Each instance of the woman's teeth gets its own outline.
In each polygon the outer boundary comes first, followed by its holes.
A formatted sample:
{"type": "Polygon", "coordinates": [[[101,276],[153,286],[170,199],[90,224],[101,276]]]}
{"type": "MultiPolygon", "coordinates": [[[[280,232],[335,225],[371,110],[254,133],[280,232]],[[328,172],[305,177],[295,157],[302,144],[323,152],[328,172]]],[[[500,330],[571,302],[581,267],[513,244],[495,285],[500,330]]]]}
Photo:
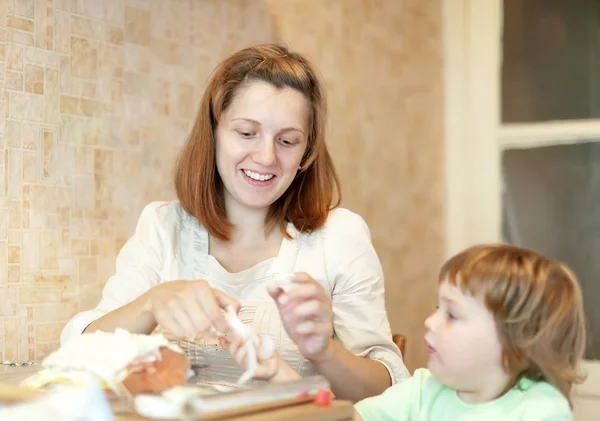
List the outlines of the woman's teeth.
{"type": "Polygon", "coordinates": [[[268,175],[261,174],[248,170],[243,170],[246,175],[251,178],[258,181],[264,181],[269,180],[275,175],[271,174],[266,174],[268,175]]]}

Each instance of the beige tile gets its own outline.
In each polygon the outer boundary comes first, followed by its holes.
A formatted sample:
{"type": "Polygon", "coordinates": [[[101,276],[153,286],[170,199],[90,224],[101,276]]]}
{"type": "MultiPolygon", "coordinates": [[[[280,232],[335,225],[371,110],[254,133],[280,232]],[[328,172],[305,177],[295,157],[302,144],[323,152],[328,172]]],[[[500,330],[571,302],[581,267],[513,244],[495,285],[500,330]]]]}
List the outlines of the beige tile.
{"type": "Polygon", "coordinates": [[[43,96],[17,92],[9,92],[9,99],[10,103],[9,110],[9,117],[11,118],[32,121],[43,121],[43,96]]]}
{"type": "Polygon", "coordinates": [[[91,100],[73,97],[72,96],[60,95],[60,111],[66,114],[79,115],[92,117],[101,115],[104,111],[105,107],[104,104],[98,101],[91,100]]]}
{"type": "Polygon", "coordinates": [[[183,52],[182,48],[178,45],[172,42],[166,40],[156,39],[152,39],[151,43],[151,47],[153,52],[160,61],[164,64],[171,65],[175,65],[180,64],[183,52]]]}
{"type": "Polygon", "coordinates": [[[33,33],[18,30],[10,28],[6,28],[6,35],[8,43],[20,44],[24,46],[33,46],[35,45],[33,33]]]}
{"type": "Polygon", "coordinates": [[[36,16],[35,35],[36,47],[51,50],[53,49],[54,27],[53,11],[49,6],[46,0],[36,0],[36,16]]]}
{"type": "Polygon", "coordinates": [[[17,29],[30,32],[34,32],[34,21],[32,20],[25,19],[14,16],[8,16],[7,23],[8,27],[17,29]]]}
{"type": "Polygon", "coordinates": [[[62,209],[72,206],[72,196],[73,192],[71,187],[60,187],[47,187],[45,196],[46,202],[45,200],[46,211],[57,213],[62,209]]]}
{"type": "Polygon", "coordinates": [[[20,277],[21,270],[21,266],[19,265],[8,265],[8,282],[9,284],[13,284],[20,283],[21,281],[21,275],[20,277]]]}
{"type": "Polygon", "coordinates": [[[23,231],[22,254],[22,260],[21,269],[24,271],[32,272],[36,273],[39,269],[39,252],[38,233],[34,231],[25,230],[23,231]]]}
{"type": "Polygon", "coordinates": [[[0,43],[0,61],[6,61],[6,44],[4,43],[0,43]]]}
{"type": "Polygon", "coordinates": [[[124,60],[124,47],[110,44],[100,43],[98,51],[99,73],[104,77],[110,78],[114,77],[121,78],[123,77],[124,60]]]}
{"type": "Polygon", "coordinates": [[[7,184],[7,196],[11,198],[17,198],[21,197],[21,187],[22,179],[21,175],[22,171],[21,162],[21,151],[17,149],[8,149],[8,153],[7,184]]]}
{"type": "Polygon", "coordinates": [[[124,23],[124,12],[123,10],[124,2],[119,0],[105,0],[101,2],[97,2],[96,0],[80,0],[78,4],[78,10],[81,15],[110,23],[121,27],[124,23]]]}
{"type": "Polygon", "coordinates": [[[92,40],[71,36],[71,68],[70,66],[71,75],[87,79],[95,79],[97,72],[98,55],[97,48],[97,42],[92,40]]]}
{"type": "Polygon", "coordinates": [[[10,44],[6,44],[6,69],[10,70],[23,71],[23,48],[22,46],[9,43],[10,44]]]}
{"type": "Polygon", "coordinates": [[[40,270],[58,270],[58,261],[59,239],[57,231],[49,231],[47,232],[41,232],[39,237],[40,241],[39,245],[40,255],[40,270]]]}
{"type": "Polygon", "coordinates": [[[190,118],[190,119],[194,116],[195,110],[195,104],[194,91],[193,86],[185,84],[179,84],[179,92],[178,115],[182,117],[190,118]]]}
{"type": "Polygon", "coordinates": [[[79,281],[80,285],[96,285],[98,281],[98,275],[97,258],[93,257],[87,258],[79,258],[79,262],[78,267],[79,281]]]}
{"type": "Polygon", "coordinates": [[[81,301],[81,308],[87,310],[92,309],[96,307],[100,299],[101,295],[101,288],[94,286],[92,287],[82,288],[80,293],[81,301]]]}
{"type": "Polygon", "coordinates": [[[57,52],[62,53],[68,54],[70,51],[70,15],[67,13],[56,11],[55,16],[56,27],[54,31],[54,40],[55,44],[54,47],[57,52]]]}
{"type": "Polygon", "coordinates": [[[54,177],[56,173],[57,157],[56,136],[53,131],[45,130],[41,130],[42,159],[42,174],[43,178],[50,178],[54,177]]]}
{"type": "Polygon", "coordinates": [[[80,16],[72,15],[70,23],[71,25],[71,34],[82,37],[95,39],[116,44],[123,44],[123,28],[115,26],[95,20],[87,19],[80,16]]]}
{"type": "Polygon", "coordinates": [[[33,151],[23,151],[22,157],[23,161],[23,181],[30,183],[36,183],[38,180],[38,169],[37,152],[33,151]]]}
{"type": "Polygon", "coordinates": [[[35,4],[34,0],[14,0],[14,14],[19,16],[33,19],[34,17],[35,4]]]}
{"type": "Polygon", "coordinates": [[[21,250],[19,246],[10,246],[9,244],[8,249],[8,263],[11,264],[19,264],[21,259],[20,260],[21,254],[21,250]]]}
{"type": "Polygon", "coordinates": [[[75,150],[75,175],[87,175],[92,176],[93,172],[94,164],[93,149],[89,147],[81,145],[76,145],[75,150]]]}
{"type": "Polygon", "coordinates": [[[5,80],[6,80],[5,87],[7,89],[19,91],[23,91],[24,87],[23,78],[23,72],[13,71],[7,70],[5,80]]]}
{"type": "Polygon", "coordinates": [[[60,64],[60,55],[55,51],[50,51],[32,47],[25,47],[24,50],[24,59],[25,63],[33,64],[45,67],[58,68],[60,64]]]}
{"type": "Polygon", "coordinates": [[[55,6],[57,10],[65,11],[75,13],[79,13],[78,0],[55,0],[55,6]]]}
{"type": "Polygon", "coordinates": [[[46,68],[45,71],[44,94],[44,122],[50,124],[57,124],[59,121],[59,74],[57,70],[46,68]]]}
{"type": "Polygon", "coordinates": [[[76,177],[74,183],[74,206],[79,209],[90,209],[94,207],[94,181],[93,177],[76,177]]]}
{"type": "Polygon", "coordinates": [[[16,317],[12,317],[8,318],[4,318],[4,340],[5,338],[4,349],[5,353],[4,356],[6,360],[12,361],[16,361],[18,352],[17,347],[17,321],[16,317]]]}
{"type": "Polygon", "coordinates": [[[0,287],[3,287],[7,285],[9,281],[10,269],[10,266],[8,266],[8,244],[5,242],[0,242],[0,287]],[[9,270],[6,270],[7,267],[9,270]]]}
{"type": "Polygon", "coordinates": [[[112,238],[93,238],[91,241],[91,256],[110,257],[115,257],[115,240],[112,238]]]}
{"type": "Polygon", "coordinates": [[[8,243],[11,244],[21,244],[21,238],[22,238],[20,229],[9,229],[8,232],[8,243]]]}
{"type": "Polygon", "coordinates": [[[38,149],[38,125],[26,122],[22,122],[22,145],[23,149],[33,150],[38,149]]]}
{"type": "Polygon", "coordinates": [[[7,147],[17,148],[21,148],[21,122],[14,120],[6,120],[6,126],[5,139],[7,147]]]}
{"type": "Polygon", "coordinates": [[[35,329],[35,341],[58,341],[61,333],[64,327],[64,323],[37,323],[35,329]]]}
{"type": "Polygon", "coordinates": [[[151,35],[151,13],[145,10],[128,6],[125,6],[125,26],[124,39],[126,42],[143,45],[147,45],[150,43],[151,35]]]}
{"type": "Polygon", "coordinates": [[[66,274],[57,275],[53,274],[45,274],[41,273],[35,275],[32,282],[33,286],[44,288],[56,287],[63,288],[67,288],[72,281],[71,276],[66,274]]]}
{"type": "Polygon", "coordinates": [[[111,100],[115,102],[119,102],[123,100],[123,82],[115,79],[111,81],[111,100]]]}
{"type": "Polygon", "coordinates": [[[90,256],[90,241],[86,239],[71,239],[71,254],[75,256],[90,256]]]}
{"type": "Polygon", "coordinates": [[[0,208],[0,241],[6,241],[8,238],[8,224],[9,226],[8,219],[8,209],[0,208]]]}
{"type": "Polygon", "coordinates": [[[17,315],[16,298],[16,290],[11,287],[0,287],[0,296],[4,298],[0,302],[0,317],[11,317],[17,315]]]}
{"type": "Polygon", "coordinates": [[[38,65],[26,64],[24,69],[25,81],[25,91],[30,93],[39,94],[44,94],[44,68],[38,65]]]}
{"type": "MultiPolygon", "coordinates": [[[[30,286],[28,287],[24,287],[18,288],[17,299],[18,304],[31,304],[54,303],[66,302],[68,297],[64,292],[65,288],[38,288],[35,286],[30,286]]],[[[39,339],[43,341],[48,339],[39,339]]]]}
{"type": "Polygon", "coordinates": [[[35,351],[35,357],[37,361],[41,361],[53,352],[57,350],[60,346],[59,341],[53,341],[51,342],[41,342],[36,344],[35,351]]]}
{"type": "Polygon", "coordinates": [[[8,200],[8,229],[17,229],[21,227],[21,202],[17,200],[8,200]]]}

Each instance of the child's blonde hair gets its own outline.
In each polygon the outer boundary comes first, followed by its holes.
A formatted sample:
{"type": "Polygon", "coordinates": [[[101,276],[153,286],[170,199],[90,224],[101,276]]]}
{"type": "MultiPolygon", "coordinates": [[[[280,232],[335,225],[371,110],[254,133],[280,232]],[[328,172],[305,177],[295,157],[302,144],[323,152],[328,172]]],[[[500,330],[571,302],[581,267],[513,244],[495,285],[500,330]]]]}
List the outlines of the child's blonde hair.
{"type": "Polygon", "coordinates": [[[548,259],[534,251],[509,245],[480,245],[467,249],[448,260],[440,270],[440,282],[447,281],[470,295],[482,297],[485,304],[494,316],[502,348],[502,362],[506,372],[514,378],[512,386],[524,377],[537,381],[546,381],[562,392],[572,406],[571,395],[572,386],[582,380],[577,368],[585,351],[586,335],[585,320],[581,290],[575,275],[561,262],[548,259]]]}

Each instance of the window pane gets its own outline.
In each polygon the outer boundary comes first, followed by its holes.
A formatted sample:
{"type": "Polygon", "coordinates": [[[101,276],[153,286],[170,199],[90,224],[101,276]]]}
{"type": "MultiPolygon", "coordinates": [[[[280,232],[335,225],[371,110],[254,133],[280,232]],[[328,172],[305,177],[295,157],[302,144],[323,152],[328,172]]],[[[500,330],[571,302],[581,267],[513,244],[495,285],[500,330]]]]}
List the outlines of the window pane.
{"type": "Polygon", "coordinates": [[[502,102],[502,119],[503,123],[592,118],[600,118],[600,97],[599,34],[600,0],[504,0],[503,53],[501,90],[502,102]]]}
{"type": "Polygon", "coordinates": [[[535,249],[549,257],[561,260],[568,264],[578,277],[583,290],[585,310],[589,328],[589,344],[586,358],[600,360],[600,245],[600,143],[583,143],[578,144],[519,150],[511,150],[503,152],[502,165],[504,182],[503,211],[503,233],[505,241],[535,249]]]}

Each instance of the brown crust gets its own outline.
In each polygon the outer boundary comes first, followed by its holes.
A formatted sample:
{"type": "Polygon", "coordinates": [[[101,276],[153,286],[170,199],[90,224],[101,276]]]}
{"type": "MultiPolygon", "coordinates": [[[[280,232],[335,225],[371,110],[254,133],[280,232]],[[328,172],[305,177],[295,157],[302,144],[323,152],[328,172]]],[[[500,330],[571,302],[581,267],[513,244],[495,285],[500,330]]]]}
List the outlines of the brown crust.
{"type": "Polygon", "coordinates": [[[135,395],[143,393],[158,393],[176,386],[180,386],[185,384],[187,379],[190,366],[187,357],[183,354],[172,350],[166,347],[160,347],[161,357],[154,362],[131,364],[128,368],[130,374],[124,379],[123,384],[131,394],[135,395]]]}

